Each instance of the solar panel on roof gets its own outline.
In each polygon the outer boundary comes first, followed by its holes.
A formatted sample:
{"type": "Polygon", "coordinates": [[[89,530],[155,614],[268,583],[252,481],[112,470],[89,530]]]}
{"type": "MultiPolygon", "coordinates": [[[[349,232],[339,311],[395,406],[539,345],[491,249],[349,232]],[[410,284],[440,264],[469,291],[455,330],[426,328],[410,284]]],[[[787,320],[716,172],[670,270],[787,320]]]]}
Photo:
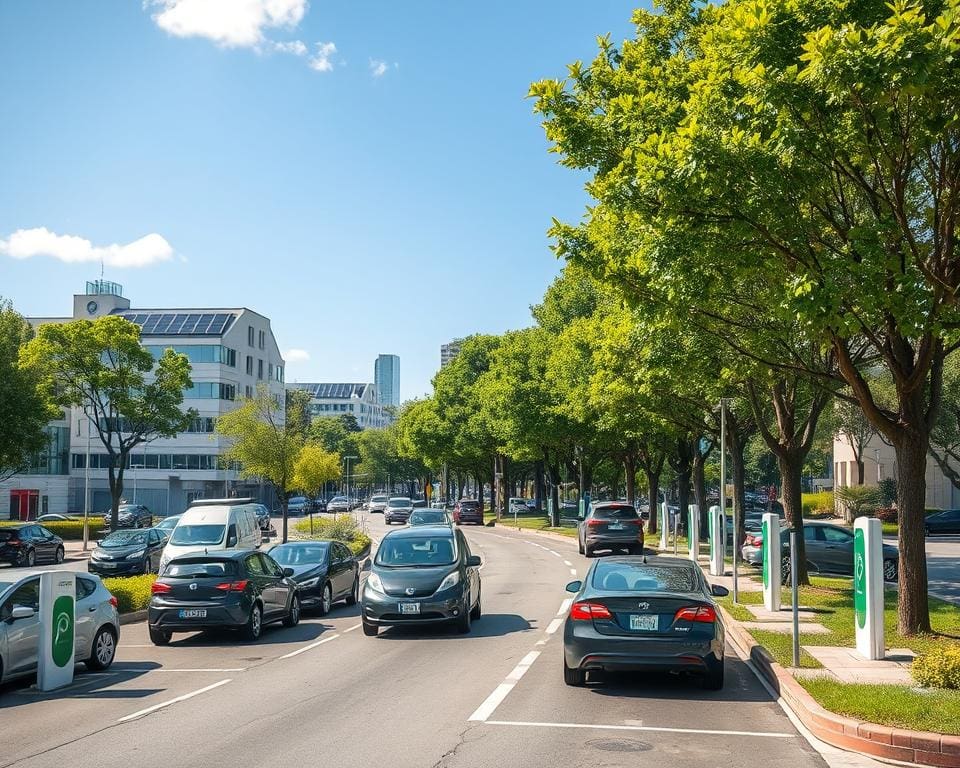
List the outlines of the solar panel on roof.
{"type": "Polygon", "coordinates": [[[188,315],[175,315],[168,329],[168,333],[172,335],[178,335],[181,333],[181,329],[188,315]]]}
{"type": "Polygon", "coordinates": [[[218,334],[222,333],[228,317],[226,314],[217,314],[211,322],[208,332],[212,334],[218,334]]]}
{"type": "Polygon", "coordinates": [[[231,313],[132,313],[117,313],[118,315],[140,326],[142,335],[221,335],[230,327],[237,316],[231,313]]]}

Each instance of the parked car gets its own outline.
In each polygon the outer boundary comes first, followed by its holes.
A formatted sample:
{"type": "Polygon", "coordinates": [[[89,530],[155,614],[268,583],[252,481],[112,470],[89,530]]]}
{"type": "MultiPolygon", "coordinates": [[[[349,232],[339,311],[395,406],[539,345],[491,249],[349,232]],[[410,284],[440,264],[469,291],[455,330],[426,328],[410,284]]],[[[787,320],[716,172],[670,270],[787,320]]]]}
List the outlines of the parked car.
{"type": "Polygon", "coordinates": [[[642,554],[644,542],[643,522],[634,506],[623,502],[593,502],[587,512],[585,517],[578,525],[578,548],[580,553],[592,558],[597,550],[615,550],[622,549],[631,554],[642,554]]]}
{"type": "Polygon", "coordinates": [[[368,507],[368,511],[372,513],[383,513],[385,510],[389,501],[388,495],[379,494],[371,496],[368,507]]]}
{"type": "Polygon", "coordinates": [[[202,552],[206,553],[223,550],[250,550],[259,548],[262,542],[262,535],[258,524],[252,499],[246,498],[195,500],[182,515],[171,535],[164,550],[160,565],[161,573],[167,562],[180,555],[202,552]]]}
{"type": "Polygon", "coordinates": [[[960,510],[948,510],[933,514],[926,517],[924,528],[926,536],[942,534],[960,534],[960,510]]]}
{"type": "MultiPolygon", "coordinates": [[[[0,572],[0,683],[15,678],[31,675],[36,672],[40,642],[39,599],[40,571],[0,572]]],[[[75,574],[76,593],[74,633],[75,660],[94,670],[106,670],[113,663],[120,634],[120,624],[117,609],[117,600],[103,585],[97,575],[75,574]]]]}
{"type": "Polygon", "coordinates": [[[52,522],[65,522],[79,520],[83,518],[71,515],[67,515],[56,513],[49,513],[41,515],[36,518],[35,522],[39,523],[52,522]]]}
{"type": "Polygon", "coordinates": [[[166,532],[168,539],[183,514],[177,514],[166,517],[155,526],[156,529],[166,532]]]}
{"type": "Polygon", "coordinates": [[[257,503],[253,505],[254,507],[254,513],[256,517],[258,525],[261,531],[266,532],[270,530],[271,522],[271,517],[270,512],[266,505],[257,503]]]}
{"type": "Polygon", "coordinates": [[[320,540],[290,542],[277,545],[267,551],[281,567],[287,567],[293,570],[292,578],[298,585],[302,610],[315,609],[322,616],[328,613],[335,602],[344,600],[348,606],[356,604],[359,594],[359,564],[347,545],[341,542],[320,540]]]}
{"type": "Polygon", "coordinates": [[[292,627],[299,623],[301,609],[297,583],[292,578],[294,569],[282,568],[269,554],[253,551],[224,550],[209,554],[195,553],[178,557],[170,561],[152,587],[152,594],[148,610],[148,630],[151,641],[157,645],[167,645],[175,632],[190,632],[218,628],[232,628],[240,630],[246,640],[258,640],[265,624],[282,621],[284,626],[292,627]]]}
{"type": "Polygon", "coordinates": [[[99,542],[97,547],[93,550],[87,565],[88,572],[104,576],[123,576],[158,572],[163,551],[166,544],[169,532],[155,528],[144,530],[123,529],[111,532],[99,542]]]}
{"type": "Polygon", "coordinates": [[[426,508],[429,506],[427,500],[423,498],[412,499],[413,506],[415,509],[426,508]]]}
{"type": "Polygon", "coordinates": [[[453,518],[456,525],[461,525],[465,523],[472,523],[478,525],[484,525],[483,513],[479,501],[474,499],[459,499],[456,504],[453,511],[453,518]]]}
{"type": "Polygon", "coordinates": [[[582,686],[591,671],[666,670],[699,676],[707,689],[721,689],[724,683],[724,626],[713,597],[727,595],[725,587],[707,585],[700,569],[687,559],[662,556],[652,558],[622,557],[604,558],[592,564],[583,580],[570,582],[566,588],[575,595],[564,625],[563,646],[563,674],[566,685],[582,686]]]}
{"type": "Polygon", "coordinates": [[[363,591],[361,612],[363,632],[368,636],[376,636],[381,626],[419,624],[453,623],[461,633],[469,633],[472,621],[481,617],[481,597],[480,558],[472,554],[463,532],[449,526],[418,526],[388,533],[381,542],[363,591]]]}
{"type": "Polygon", "coordinates": [[[406,523],[408,520],[413,510],[413,502],[408,497],[394,497],[389,499],[387,506],[384,512],[384,520],[387,525],[391,525],[395,522],[406,523]]]}
{"type": "MultiPolygon", "coordinates": [[[[804,520],[804,542],[808,570],[815,573],[825,573],[845,575],[853,575],[853,532],[849,529],[835,524],[804,520]]],[[[756,531],[748,534],[741,552],[744,560],[753,565],[762,565],[762,531],[756,531]]],[[[896,547],[883,543],[883,576],[885,581],[892,582],[897,580],[899,553],[896,547]]],[[[789,540],[790,529],[782,528],[780,532],[781,544],[781,576],[784,583],[788,582],[790,573],[789,540]]]]}
{"type": "Polygon", "coordinates": [[[431,508],[429,509],[414,509],[408,520],[409,526],[430,525],[453,525],[452,520],[449,514],[444,510],[431,508]]]}
{"type": "Polygon", "coordinates": [[[314,506],[314,511],[320,513],[327,512],[327,502],[325,498],[321,497],[317,497],[313,502],[314,506]]]}
{"type": "Polygon", "coordinates": [[[528,504],[528,500],[517,497],[511,497],[508,501],[508,514],[514,514],[514,513],[522,515],[527,514],[531,509],[528,504]]]}
{"type": "Polygon", "coordinates": [[[289,499],[288,498],[287,505],[288,514],[302,516],[310,513],[312,507],[312,503],[307,497],[301,496],[296,496],[289,499]]]}
{"type": "Polygon", "coordinates": [[[5,561],[14,566],[32,567],[39,562],[52,562],[58,564],[63,562],[65,553],[62,539],[41,525],[34,523],[24,523],[16,525],[0,527],[0,561],[5,561]]]}
{"type": "Polygon", "coordinates": [[[330,500],[327,506],[327,511],[331,513],[345,513],[350,511],[350,501],[347,497],[341,496],[336,496],[330,500]]]}
{"type": "MultiPolygon", "coordinates": [[[[132,504],[124,503],[119,506],[118,511],[118,528],[139,528],[144,527],[148,528],[152,526],[152,513],[146,506],[139,504],[132,504]]],[[[110,529],[112,519],[110,509],[103,514],[104,527],[110,529]]]]}

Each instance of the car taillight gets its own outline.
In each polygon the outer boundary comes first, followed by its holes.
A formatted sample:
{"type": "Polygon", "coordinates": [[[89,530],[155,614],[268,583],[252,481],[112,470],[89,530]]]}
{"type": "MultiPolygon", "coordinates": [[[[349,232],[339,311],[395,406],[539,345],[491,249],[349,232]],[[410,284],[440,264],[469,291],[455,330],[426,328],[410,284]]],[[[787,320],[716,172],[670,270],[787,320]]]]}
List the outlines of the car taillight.
{"type": "Polygon", "coordinates": [[[166,594],[172,591],[172,587],[168,584],[159,581],[155,581],[151,586],[151,594],[166,594]]]}
{"type": "Polygon", "coordinates": [[[704,623],[716,623],[716,610],[711,606],[689,606],[680,609],[675,613],[674,621],[690,621],[704,623]]]}
{"type": "Polygon", "coordinates": [[[109,599],[110,604],[115,608],[118,608],[118,600],[115,596],[111,595],[109,599]]]}
{"type": "Polygon", "coordinates": [[[570,613],[570,619],[577,620],[612,619],[612,615],[605,605],[587,602],[576,602],[571,606],[570,613]]]}
{"type": "Polygon", "coordinates": [[[227,591],[240,592],[244,591],[248,583],[248,580],[241,580],[239,581],[223,583],[217,585],[216,589],[223,591],[227,591]]]}
{"type": "Polygon", "coordinates": [[[607,521],[596,519],[590,519],[587,523],[588,527],[597,527],[605,524],[607,521]]]}
{"type": "Polygon", "coordinates": [[[17,547],[21,546],[21,541],[17,539],[11,539],[7,541],[8,546],[17,547]]]}

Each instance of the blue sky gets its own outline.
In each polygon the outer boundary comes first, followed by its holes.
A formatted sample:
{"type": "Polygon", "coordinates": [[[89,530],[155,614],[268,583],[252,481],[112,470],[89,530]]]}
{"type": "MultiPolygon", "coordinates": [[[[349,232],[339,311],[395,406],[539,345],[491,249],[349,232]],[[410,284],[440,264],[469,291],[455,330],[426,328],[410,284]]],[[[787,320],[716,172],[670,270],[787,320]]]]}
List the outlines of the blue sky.
{"type": "Polygon", "coordinates": [[[122,284],[135,306],[247,306],[270,317],[281,350],[296,350],[287,365],[287,381],[372,380],[374,358],[381,352],[401,355],[401,396],[421,396],[439,365],[439,345],[453,337],[521,327],[559,267],[545,235],[551,216],[575,220],[586,205],[582,178],[556,164],[525,94],[531,80],[564,74],[567,62],[594,57],[596,35],[629,36],[632,3],[619,0],[493,0],[483,3],[431,0],[183,0],[13,1],[0,4],[0,291],[28,316],[64,314],[86,280],[99,276],[101,254],[107,263],[105,276],[122,284]]]}

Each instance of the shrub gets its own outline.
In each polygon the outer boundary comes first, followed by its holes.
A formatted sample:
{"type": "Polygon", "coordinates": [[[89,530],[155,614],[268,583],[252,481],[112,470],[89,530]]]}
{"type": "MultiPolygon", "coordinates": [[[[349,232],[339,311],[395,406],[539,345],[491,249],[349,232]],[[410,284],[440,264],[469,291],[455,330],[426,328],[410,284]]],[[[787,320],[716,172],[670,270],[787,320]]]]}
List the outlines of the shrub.
{"type": "Polygon", "coordinates": [[[944,646],[918,655],[911,666],[911,671],[914,678],[921,686],[933,688],[952,689],[960,689],[960,647],[954,646],[944,646]]]}
{"type": "Polygon", "coordinates": [[[891,506],[896,501],[897,489],[897,483],[895,478],[890,477],[879,480],[878,487],[882,496],[882,504],[887,507],[891,506]]]}
{"type": "MultiPolygon", "coordinates": [[[[347,515],[340,515],[333,519],[314,519],[313,532],[313,538],[334,539],[348,544],[354,554],[358,554],[371,545],[370,537],[361,532],[354,517],[347,515]]],[[[301,534],[310,535],[310,520],[306,518],[296,522],[293,529],[301,534]]]]}
{"type": "Polygon", "coordinates": [[[845,510],[845,516],[850,520],[860,517],[872,515],[880,505],[882,500],[882,494],[876,486],[848,486],[835,490],[835,498],[845,510]]]}
{"type": "Polygon", "coordinates": [[[884,523],[898,523],[898,511],[896,507],[886,507],[876,510],[875,516],[884,523]]]}
{"type": "Polygon", "coordinates": [[[109,577],[103,579],[103,585],[118,599],[118,611],[123,614],[147,609],[151,596],[151,586],[157,577],[153,573],[130,577],[109,577]]]}
{"type": "MultiPolygon", "coordinates": [[[[83,519],[77,520],[44,522],[39,523],[53,533],[65,540],[83,540],[83,519]]],[[[89,537],[91,541],[102,536],[104,529],[103,520],[101,515],[88,517],[89,537]]],[[[3,521],[2,525],[16,525],[20,521],[3,521]]]]}
{"type": "Polygon", "coordinates": [[[371,543],[370,537],[362,533],[358,533],[354,539],[348,543],[348,545],[355,556],[359,555],[370,547],[371,543]]]}
{"type": "Polygon", "coordinates": [[[802,494],[802,513],[804,517],[816,517],[832,515],[834,511],[834,495],[832,491],[822,491],[815,493],[808,493],[802,494]]]}

